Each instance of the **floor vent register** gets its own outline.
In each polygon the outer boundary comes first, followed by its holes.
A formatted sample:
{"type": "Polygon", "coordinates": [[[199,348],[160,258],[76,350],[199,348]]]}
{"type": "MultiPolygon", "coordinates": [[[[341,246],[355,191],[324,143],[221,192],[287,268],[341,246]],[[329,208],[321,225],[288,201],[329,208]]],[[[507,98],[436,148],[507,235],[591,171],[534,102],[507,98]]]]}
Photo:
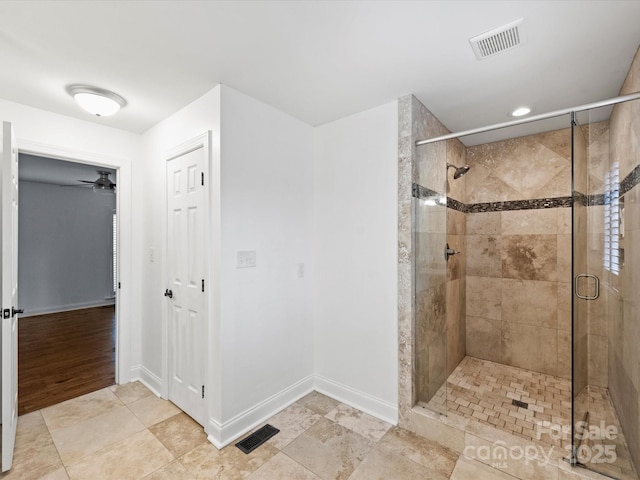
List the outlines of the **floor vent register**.
{"type": "Polygon", "coordinates": [[[237,447],[246,454],[250,453],[268,440],[279,432],[280,430],[270,425],[271,424],[267,424],[236,444],[236,448],[237,447]]]}

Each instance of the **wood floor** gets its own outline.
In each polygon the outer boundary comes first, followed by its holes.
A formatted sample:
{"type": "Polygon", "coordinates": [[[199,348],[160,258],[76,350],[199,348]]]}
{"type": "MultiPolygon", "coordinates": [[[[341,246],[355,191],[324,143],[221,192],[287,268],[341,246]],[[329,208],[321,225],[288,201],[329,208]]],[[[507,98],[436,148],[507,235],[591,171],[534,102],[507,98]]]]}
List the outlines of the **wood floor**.
{"type": "Polygon", "coordinates": [[[115,384],[115,307],[107,306],[59,313],[20,318],[18,322],[18,413],[21,415],[115,384]]]}

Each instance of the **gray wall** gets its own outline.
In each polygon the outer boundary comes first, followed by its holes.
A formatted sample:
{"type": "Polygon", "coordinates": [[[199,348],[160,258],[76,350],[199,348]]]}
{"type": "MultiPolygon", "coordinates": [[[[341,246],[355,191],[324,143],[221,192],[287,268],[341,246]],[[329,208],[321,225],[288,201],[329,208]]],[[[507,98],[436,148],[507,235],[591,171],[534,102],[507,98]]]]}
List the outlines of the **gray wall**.
{"type": "Polygon", "coordinates": [[[115,303],[110,297],[112,292],[111,282],[112,242],[112,213],[115,208],[116,195],[96,194],[89,188],[64,188],[54,185],[24,181],[20,181],[19,236],[19,304],[25,311],[24,315],[32,315],[115,303]]]}

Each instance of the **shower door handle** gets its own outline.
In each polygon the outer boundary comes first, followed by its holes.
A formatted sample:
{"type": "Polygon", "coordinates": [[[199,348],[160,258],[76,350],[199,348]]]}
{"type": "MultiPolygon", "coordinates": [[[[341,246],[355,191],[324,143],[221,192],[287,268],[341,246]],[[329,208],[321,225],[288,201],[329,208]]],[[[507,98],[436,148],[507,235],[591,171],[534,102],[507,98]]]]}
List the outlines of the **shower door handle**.
{"type": "Polygon", "coordinates": [[[599,279],[596,275],[590,274],[577,274],[574,279],[574,291],[576,296],[581,299],[588,300],[596,300],[599,296],[599,279]],[[593,295],[581,295],[579,291],[579,282],[580,278],[591,278],[595,280],[595,291],[593,295]]]}

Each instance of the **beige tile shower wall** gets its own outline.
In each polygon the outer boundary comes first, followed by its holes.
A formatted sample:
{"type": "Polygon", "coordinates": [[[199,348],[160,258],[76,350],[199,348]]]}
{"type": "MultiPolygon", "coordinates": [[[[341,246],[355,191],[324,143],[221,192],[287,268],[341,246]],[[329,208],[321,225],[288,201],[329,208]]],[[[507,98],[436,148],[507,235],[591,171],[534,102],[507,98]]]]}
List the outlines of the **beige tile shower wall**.
{"type": "Polygon", "coordinates": [[[467,162],[473,166],[472,174],[467,175],[466,191],[467,203],[475,203],[533,199],[571,195],[571,143],[570,128],[551,132],[470,147],[467,150],[467,162]]]}
{"type": "MultiPolygon", "coordinates": [[[[426,402],[430,400],[447,378],[447,265],[442,254],[447,235],[447,207],[436,201],[432,204],[422,199],[414,199],[414,243],[415,286],[416,376],[417,399],[426,402]]],[[[417,183],[444,196],[444,177],[434,173],[444,172],[447,152],[446,144],[435,144],[416,148],[416,168],[413,173],[417,183]]]]}
{"type": "MultiPolygon", "coordinates": [[[[466,214],[466,267],[467,275],[466,298],[466,349],[468,355],[540,372],[569,378],[571,374],[571,209],[556,208],[466,214]]],[[[466,185],[466,204],[570,196],[571,174],[570,129],[557,131],[467,148],[467,163],[472,166],[466,185]]]]}
{"type": "Polygon", "coordinates": [[[400,265],[400,306],[401,416],[418,401],[427,402],[437,391],[465,354],[465,257],[457,254],[447,263],[444,257],[444,249],[447,242],[456,250],[465,251],[465,213],[453,211],[438,201],[435,205],[413,198],[410,202],[406,197],[410,180],[438,193],[444,198],[447,194],[460,201],[464,201],[465,186],[464,177],[453,182],[452,175],[447,175],[446,162],[465,166],[465,147],[457,139],[419,147],[413,147],[416,140],[448,133],[436,118],[413,97],[400,98],[400,211],[401,253],[407,252],[414,261],[412,265],[400,265]],[[413,280],[413,325],[406,325],[407,308],[402,304],[407,279],[413,280]],[[412,238],[406,237],[405,230],[411,226],[406,223],[413,214],[412,238]],[[406,159],[412,159],[410,170],[406,159]],[[408,374],[414,379],[408,383],[408,374]]]}
{"type": "MultiPolygon", "coordinates": [[[[466,227],[465,214],[440,204],[430,205],[420,200],[414,200],[415,220],[415,260],[416,312],[415,319],[416,337],[417,397],[419,401],[428,402],[437,392],[466,354],[466,330],[465,326],[466,308],[466,256],[466,227]],[[459,253],[445,260],[444,249],[446,244],[459,253]]],[[[459,166],[465,165],[465,146],[456,139],[428,146],[426,158],[423,152],[418,155],[418,170],[416,174],[419,183],[439,193],[463,202],[465,191],[465,177],[454,180],[452,170],[445,176],[447,163],[459,166]]]]}
{"type": "MultiPolygon", "coordinates": [[[[610,277],[608,304],[609,319],[608,332],[608,379],[610,393],[618,414],[636,468],[640,468],[640,301],[638,294],[640,290],[640,186],[636,186],[624,196],[625,214],[624,236],[620,239],[624,246],[624,263],[618,278],[610,277]]],[[[610,142],[611,162],[620,161],[621,180],[639,164],[640,145],[640,100],[617,105],[614,109],[610,119],[610,142]]],[[[640,91],[640,48],[632,64],[622,88],[621,95],[640,91]]]]}
{"type": "MultiPolygon", "coordinates": [[[[450,257],[447,263],[447,303],[447,376],[457,367],[466,354],[466,214],[447,207],[447,242],[452,249],[461,252],[450,257]]],[[[463,203],[467,200],[465,191],[467,175],[453,180],[453,169],[447,171],[447,196],[463,203]]],[[[447,140],[447,163],[460,167],[466,165],[466,148],[458,139],[447,140]]]]}
{"type": "Polygon", "coordinates": [[[411,409],[416,400],[415,375],[416,370],[415,351],[414,304],[413,300],[414,290],[414,273],[413,258],[414,252],[412,226],[413,219],[412,212],[412,193],[414,150],[414,121],[413,116],[415,97],[409,95],[398,99],[398,260],[398,358],[399,368],[398,375],[399,383],[398,387],[399,401],[399,425],[409,425],[411,418],[411,409]]]}
{"type": "Polygon", "coordinates": [[[441,321],[446,325],[446,319],[434,312],[435,307],[446,302],[445,288],[446,274],[442,260],[442,250],[432,247],[446,241],[446,212],[444,207],[426,209],[420,208],[412,197],[412,183],[415,182],[433,190],[444,193],[445,183],[445,156],[439,152],[432,152],[431,148],[415,147],[415,141],[448,133],[442,125],[413,95],[399,98],[399,120],[398,199],[399,203],[398,284],[399,388],[399,424],[407,428],[413,428],[411,410],[421,396],[442,377],[446,378],[446,363],[441,362],[445,355],[435,346],[430,348],[426,332],[441,321]],[[435,155],[443,168],[435,168],[430,162],[435,155]],[[440,289],[436,286],[439,281],[443,285],[440,289]],[[430,377],[430,370],[436,373],[430,377]]]}

